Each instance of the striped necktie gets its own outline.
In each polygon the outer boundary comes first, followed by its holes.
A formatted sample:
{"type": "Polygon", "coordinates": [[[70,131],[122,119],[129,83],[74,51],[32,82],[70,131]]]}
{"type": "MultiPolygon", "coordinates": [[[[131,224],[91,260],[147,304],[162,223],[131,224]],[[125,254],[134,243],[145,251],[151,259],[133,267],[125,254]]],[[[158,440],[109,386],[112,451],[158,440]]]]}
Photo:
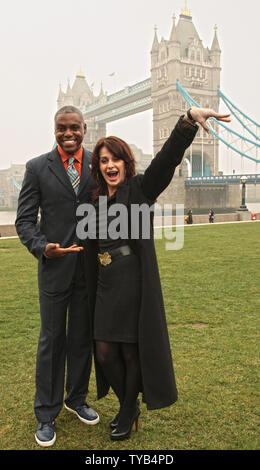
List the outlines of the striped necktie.
{"type": "Polygon", "coordinates": [[[70,157],[68,160],[68,166],[67,173],[69,177],[72,184],[72,186],[76,194],[78,193],[79,186],[80,180],[79,174],[74,165],[74,161],[75,159],[74,157],[70,157]]]}

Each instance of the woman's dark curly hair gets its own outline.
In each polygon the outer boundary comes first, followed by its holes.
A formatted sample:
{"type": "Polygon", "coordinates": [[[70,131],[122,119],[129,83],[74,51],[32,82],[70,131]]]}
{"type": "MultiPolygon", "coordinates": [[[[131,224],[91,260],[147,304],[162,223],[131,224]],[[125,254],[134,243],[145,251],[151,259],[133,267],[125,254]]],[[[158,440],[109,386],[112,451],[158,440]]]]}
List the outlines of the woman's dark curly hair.
{"type": "Polygon", "coordinates": [[[125,161],[126,178],[130,178],[135,176],[136,172],[135,167],[135,160],[132,152],[128,144],[121,139],[117,137],[113,136],[105,137],[99,139],[96,145],[93,152],[91,162],[91,173],[93,177],[97,184],[97,188],[93,192],[93,200],[95,200],[101,195],[108,195],[108,191],[107,184],[102,175],[99,168],[100,152],[102,147],[106,147],[109,152],[119,159],[121,159],[125,161]]]}

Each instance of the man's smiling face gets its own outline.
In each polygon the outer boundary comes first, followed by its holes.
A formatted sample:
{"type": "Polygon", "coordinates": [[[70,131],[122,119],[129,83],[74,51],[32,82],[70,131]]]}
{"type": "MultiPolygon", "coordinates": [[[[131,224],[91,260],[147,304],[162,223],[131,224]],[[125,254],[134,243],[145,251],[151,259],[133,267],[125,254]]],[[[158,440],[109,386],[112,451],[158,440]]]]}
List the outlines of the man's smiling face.
{"type": "Polygon", "coordinates": [[[80,147],[82,143],[84,136],[86,132],[86,125],[83,121],[79,113],[61,113],[56,116],[55,121],[55,133],[56,141],[65,152],[72,155],[75,154],[80,147]]]}

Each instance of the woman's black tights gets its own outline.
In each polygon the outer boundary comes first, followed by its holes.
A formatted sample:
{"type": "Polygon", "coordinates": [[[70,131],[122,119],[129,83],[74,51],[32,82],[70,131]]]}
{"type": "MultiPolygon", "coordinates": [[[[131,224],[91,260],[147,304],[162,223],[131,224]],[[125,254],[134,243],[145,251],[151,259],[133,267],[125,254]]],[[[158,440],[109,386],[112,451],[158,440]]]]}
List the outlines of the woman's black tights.
{"type": "Polygon", "coordinates": [[[137,343],[118,343],[112,342],[96,341],[96,353],[98,361],[102,367],[105,376],[108,382],[114,391],[119,400],[121,408],[131,408],[135,406],[138,395],[141,389],[141,373],[139,360],[138,345],[137,343]]]}

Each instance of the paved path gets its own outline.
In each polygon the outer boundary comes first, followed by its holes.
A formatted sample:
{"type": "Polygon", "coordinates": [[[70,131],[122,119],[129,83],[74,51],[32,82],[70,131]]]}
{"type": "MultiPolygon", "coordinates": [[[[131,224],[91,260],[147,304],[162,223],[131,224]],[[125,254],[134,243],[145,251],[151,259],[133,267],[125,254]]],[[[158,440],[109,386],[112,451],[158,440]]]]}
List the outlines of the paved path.
{"type": "MultiPolygon", "coordinates": [[[[249,223],[253,223],[260,222],[260,220],[254,220],[256,221],[249,220],[247,221],[238,221],[220,222],[215,222],[212,224],[208,223],[192,224],[178,225],[181,226],[187,227],[204,226],[206,225],[211,226],[225,224],[230,224],[249,223]]],[[[169,225],[157,226],[155,223],[154,227],[155,229],[158,228],[170,228],[175,226],[173,225],[169,225]]],[[[19,237],[17,236],[13,236],[9,237],[0,237],[0,241],[3,240],[10,239],[14,239],[19,237]]]]}

